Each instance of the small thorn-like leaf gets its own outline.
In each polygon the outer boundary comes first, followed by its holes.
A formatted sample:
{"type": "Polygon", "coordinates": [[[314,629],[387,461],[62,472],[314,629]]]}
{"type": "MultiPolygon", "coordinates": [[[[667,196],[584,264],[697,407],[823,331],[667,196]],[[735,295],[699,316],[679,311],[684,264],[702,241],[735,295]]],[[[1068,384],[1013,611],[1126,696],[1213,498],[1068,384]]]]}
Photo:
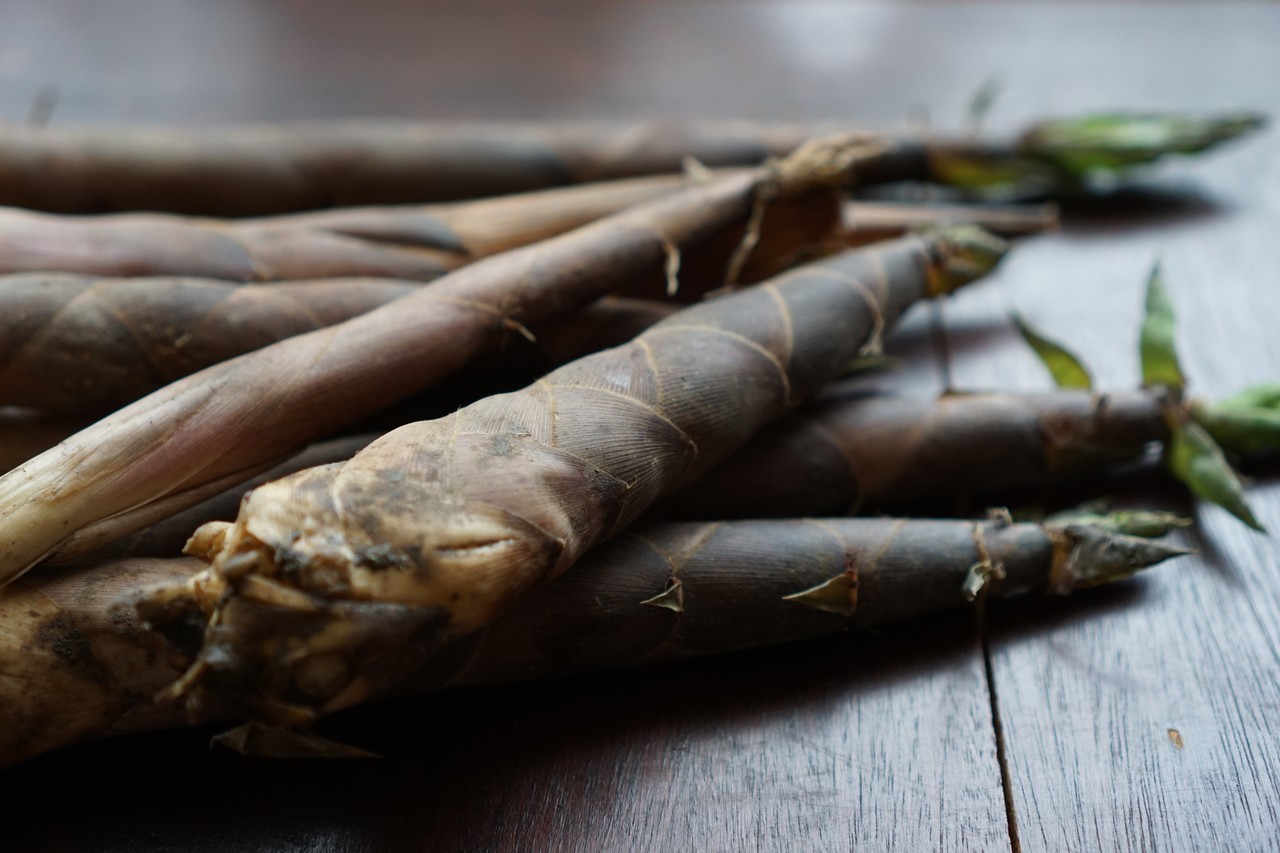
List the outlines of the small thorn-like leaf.
{"type": "Polygon", "coordinates": [[[1161,386],[1180,390],[1185,384],[1185,378],[1178,359],[1175,340],[1176,322],[1173,305],[1163,281],[1161,266],[1157,263],[1153,267],[1149,276],[1144,318],[1140,336],[1140,355],[1143,383],[1148,386],[1161,386]]]}
{"type": "Polygon", "coordinates": [[[1077,356],[1060,344],[1044,336],[1031,326],[1019,314],[1013,313],[1012,320],[1022,337],[1039,358],[1059,388],[1088,390],[1092,390],[1092,379],[1090,373],[1077,356]]]}
{"type": "Polygon", "coordinates": [[[1004,574],[1002,569],[987,559],[973,564],[967,571],[961,586],[961,590],[966,601],[975,601],[991,581],[1002,578],[1004,574]]]}
{"type": "Polygon", "coordinates": [[[676,580],[662,592],[640,602],[642,604],[666,609],[678,613],[684,613],[684,593],[683,586],[680,580],[676,580]]]}
{"type": "Polygon", "coordinates": [[[783,596],[783,600],[795,602],[824,611],[847,617],[852,616],[856,610],[858,586],[856,577],[846,572],[817,585],[793,594],[783,596]]]}
{"type": "Polygon", "coordinates": [[[1219,505],[1253,529],[1265,532],[1246,500],[1241,482],[1227,461],[1221,449],[1205,429],[1195,422],[1191,420],[1171,423],[1171,436],[1166,449],[1166,463],[1171,473],[1185,484],[1197,497],[1219,505]]]}

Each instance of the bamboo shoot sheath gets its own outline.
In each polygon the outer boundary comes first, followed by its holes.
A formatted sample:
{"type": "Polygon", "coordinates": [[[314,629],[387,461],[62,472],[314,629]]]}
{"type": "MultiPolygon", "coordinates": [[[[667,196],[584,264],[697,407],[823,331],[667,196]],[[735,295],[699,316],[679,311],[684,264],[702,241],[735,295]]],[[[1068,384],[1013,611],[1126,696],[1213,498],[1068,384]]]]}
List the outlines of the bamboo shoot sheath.
{"type": "Polygon", "coordinates": [[[383,691],[444,643],[490,622],[524,591],[564,571],[592,546],[625,527],[662,494],[695,478],[745,443],[751,435],[836,377],[914,301],[949,292],[991,269],[1006,248],[985,232],[960,227],[855,251],[792,271],[771,282],[679,311],[622,347],[574,361],[520,392],[486,398],[445,418],[402,427],[375,442],[347,463],[310,469],[263,486],[248,495],[234,525],[209,525],[197,532],[192,546],[212,562],[198,585],[214,591],[202,650],[176,689],[197,703],[207,690],[244,715],[269,722],[297,723],[383,691]]]}
{"type": "MultiPolygon", "coordinates": [[[[1116,579],[1180,552],[1169,546],[1082,527],[991,523],[839,519],[784,522],[658,525],[630,531],[595,549],[561,578],[531,593],[504,618],[444,649],[399,686],[402,694],[459,684],[532,678],[787,642],[965,605],[961,587],[973,566],[987,559],[1005,573],[990,580],[989,595],[1005,596],[1023,592],[1066,592],[1079,586],[1116,579]]],[[[144,629],[117,599],[136,599],[148,584],[180,583],[200,571],[201,561],[190,559],[126,560],[24,578],[0,601],[0,767],[80,741],[130,732],[182,726],[192,722],[179,702],[154,703],[153,696],[182,673],[160,636],[144,629]]],[[[177,599],[163,613],[151,612],[172,642],[191,651],[181,615],[194,601],[177,599]]],[[[211,705],[200,720],[218,718],[226,712],[211,705]]]]}
{"type": "Polygon", "coordinates": [[[338,325],[296,336],[192,374],[120,410],[0,478],[0,579],[10,580],[56,550],[70,535],[108,519],[120,537],[151,522],[145,506],[158,500],[193,504],[266,469],[316,438],[404,398],[450,374],[499,341],[510,329],[580,309],[610,292],[648,286],[661,290],[686,273],[701,281],[734,279],[744,241],[723,242],[776,200],[812,199],[815,213],[831,233],[840,230],[836,191],[864,158],[882,149],[879,141],[843,138],[814,141],[783,162],[711,180],[654,202],[639,205],[556,238],[469,265],[401,299],[338,325]],[[692,272],[708,264],[721,275],[692,272]],[[126,516],[138,512],[139,521],[131,529],[126,516]]]}

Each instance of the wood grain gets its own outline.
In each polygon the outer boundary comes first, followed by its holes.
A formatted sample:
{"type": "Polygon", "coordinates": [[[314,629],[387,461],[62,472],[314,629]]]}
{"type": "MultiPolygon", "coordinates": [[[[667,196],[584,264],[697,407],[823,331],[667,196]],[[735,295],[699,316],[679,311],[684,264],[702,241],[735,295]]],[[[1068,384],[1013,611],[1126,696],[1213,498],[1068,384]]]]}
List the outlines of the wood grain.
{"type": "Polygon", "coordinates": [[[387,757],[366,762],[253,762],[205,748],[211,729],[118,739],[50,755],[4,773],[0,793],[23,808],[7,811],[8,839],[20,849],[345,850],[420,848],[436,850],[661,850],[932,849],[995,850],[1008,843],[982,670],[969,617],[961,616],[787,649],[547,683],[467,690],[359,709],[326,721],[322,733],[366,746],[387,757]],[[69,808],[77,819],[58,819],[69,808]]]}
{"type": "MultiPolygon", "coordinates": [[[[323,731],[388,755],[369,763],[250,762],[206,749],[209,729],[121,739],[48,756],[0,774],[7,844],[14,849],[365,850],[397,849],[998,850],[1010,847],[988,688],[997,698],[1021,849],[1276,849],[1280,650],[1280,550],[1213,510],[1202,511],[1201,558],[1184,560],[1139,582],[1055,604],[989,612],[990,680],[968,615],[829,643],[546,684],[472,690],[360,709],[326,722],[323,731]]],[[[445,4],[316,2],[124,0],[107,8],[84,0],[5,0],[0,45],[0,116],[21,121],[39,92],[57,93],[53,122],[162,121],[201,123],[355,115],[476,118],[711,116],[792,119],[859,118],[884,126],[927,113],[938,126],[957,127],[971,92],[994,74],[1006,82],[991,123],[1004,130],[1041,115],[1108,106],[1278,109],[1280,7],[1257,4],[1121,4],[667,3],[445,4]]],[[[1183,318],[1184,361],[1199,392],[1221,394],[1280,373],[1280,340],[1272,332],[1280,306],[1271,248],[1280,218],[1280,161],[1275,132],[1205,160],[1155,169],[1149,193],[1120,197],[1119,212],[1073,209],[1061,234],[1027,243],[994,282],[943,308],[956,383],[1034,389],[1048,384],[1003,318],[1011,306],[1085,354],[1105,386],[1134,383],[1142,277],[1159,252],[1183,318]]],[[[893,344],[913,359],[902,375],[876,380],[926,391],[940,381],[930,323],[917,315],[893,344]]],[[[1263,521],[1280,530],[1280,492],[1271,480],[1252,491],[1263,521]]],[[[1132,499],[1187,507],[1179,492],[1145,479],[1132,499]]]]}
{"type": "MultiPolygon", "coordinates": [[[[1280,849],[1280,745],[1274,735],[1280,719],[1280,557],[1274,541],[1251,532],[1216,508],[1194,508],[1199,526],[1187,541],[1201,553],[1142,581],[1140,603],[1051,633],[1026,635],[1027,617],[1009,618],[993,607],[992,660],[1022,850],[1280,849]]],[[[1027,244],[986,291],[948,307],[948,327],[964,345],[974,329],[984,329],[981,355],[956,360],[958,386],[1045,388],[1048,378],[998,317],[1014,307],[1058,339],[1066,341],[1091,364],[1101,387],[1133,387],[1138,381],[1137,334],[1147,268],[1160,257],[1180,319],[1179,342],[1193,394],[1214,398],[1280,375],[1280,344],[1273,332],[1280,288],[1262,258],[1280,223],[1280,142],[1273,133],[1192,167],[1152,177],[1145,200],[1134,195],[1132,216],[1066,217],[1063,233],[1027,244]],[[1176,204],[1150,209],[1162,197],[1176,204]]],[[[1260,71],[1258,45],[1244,28],[1214,25],[1196,32],[1196,49],[1216,59],[1204,67],[1197,89],[1218,91],[1274,114],[1280,107],[1280,91],[1262,79],[1280,76],[1280,61],[1260,71]]],[[[1140,57],[1120,33],[1098,33],[1091,54],[1101,67],[1141,69],[1174,63],[1191,36],[1165,20],[1147,28],[1140,57]]],[[[1122,497],[1137,505],[1193,511],[1182,492],[1147,481],[1122,497]]],[[[1280,487],[1265,479],[1249,491],[1260,519],[1274,531],[1280,523],[1280,487]]],[[[1197,108],[1201,94],[1159,86],[1159,94],[1173,107],[1197,108]]],[[[1254,21],[1257,40],[1280,32],[1280,9],[1272,7],[1254,21]]],[[[1082,81],[1046,82],[1046,96],[1056,101],[1082,81]]]]}

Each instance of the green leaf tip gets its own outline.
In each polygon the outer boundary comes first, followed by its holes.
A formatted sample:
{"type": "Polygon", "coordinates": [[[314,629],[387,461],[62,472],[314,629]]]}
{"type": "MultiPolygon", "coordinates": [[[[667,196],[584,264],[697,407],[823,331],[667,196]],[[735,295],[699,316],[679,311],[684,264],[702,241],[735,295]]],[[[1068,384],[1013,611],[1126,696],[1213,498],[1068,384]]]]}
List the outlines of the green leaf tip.
{"type": "Polygon", "coordinates": [[[1167,113],[1105,112],[1043,121],[1030,127],[1018,141],[1017,148],[1024,155],[1048,161],[1072,178],[1080,179],[1094,172],[1117,172],[1153,162],[1169,154],[1194,155],[1266,125],[1266,117],[1258,112],[1240,111],[1202,115],[1167,113]]]}
{"type": "Polygon", "coordinates": [[[1166,464],[1170,472],[1185,484],[1197,497],[1219,505],[1254,530],[1266,532],[1255,516],[1245,497],[1242,483],[1227,461],[1220,447],[1201,425],[1192,420],[1171,422],[1171,436],[1166,448],[1166,464]]]}
{"type": "Polygon", "coordinates": [[[1218,408],[1273,409],[1280,410],[1280,383],[1272,382],[1252,386],[1230,397],[1222,399],[1214,405],[1218,408]]]}
{"type": "Polygon", "coordinates": [[[1044,365],[1059,388],[1069,389],[1092,390],[1093,385],[1090,373],[1077,356],[1060,344],[1044,336],[1029,324],[1015,311],[1011,316],[1012,321],[1023,338],[1044,365]]]}
{"type": "Polygon", "coordinates": [[[950,224],[938,226],[926,226],[918,230],[934,237],[934,275],[931,282],[931,294],[935,296],[950,293],[989,272],[998,265],[1012,247],[1008,242],[978,226],[969,224],[950,224]]]}
{"type": "Polygon", "coordinates": [[[1140,334],[1140,357],[1143,383],[1148,386],[1159,386],[1180,390],[1185,386],[1185,378],[1178,359],[1175,340],[1176,322],[1173,305],[1164,283],[1161,267],[1157,262],[1150,272],[1145,302],[1145,312],[1140,334]]]}
{"type": "Polygon", "coordinates": [[[1176,529],[1191,526],[1192,521],[1169,512],[1148,510],[1109,510],[1094,503],[1088,503],[1076,508],[1053,514],[1046,519],[1046,523],[1061,525],[1070,524],[1088,525],[1120,534],[1145,538],[1158,538],[1176,529]]]}
{"type": "Polygon", "coordinates": [[[1196,402],[1191,404],[1190,411],[1191,417],[1206,430],[1216,443],[1226,451],[1248,457],[1264,457],[1280,454],[1280,407],[1248,407],[1237,404],[1207,404],[1196,402]]]}

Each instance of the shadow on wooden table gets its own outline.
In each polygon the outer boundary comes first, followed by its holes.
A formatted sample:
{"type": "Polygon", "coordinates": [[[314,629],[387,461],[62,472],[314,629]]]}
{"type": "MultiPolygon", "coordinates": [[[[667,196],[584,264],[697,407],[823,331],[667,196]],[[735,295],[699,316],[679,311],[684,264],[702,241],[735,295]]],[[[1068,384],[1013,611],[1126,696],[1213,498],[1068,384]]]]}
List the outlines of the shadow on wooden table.
{"type": "Polygon", "coordinates": [[[1119,187],[1113,191],[1064,201],[1060,203],[1061,230],[1073,236],[1087,236],[1107,232],[1128,232],[1167,227],[1174,224],[1189,225],[1229,213],[1233,207],[1230,202],[1206,194],[1204,190],[1190,183],[1145,183],[1119,187]]]}
{"type": "MultiPolygon", "coordinates": [[[[558,802],[652,766],[637,755],[685,749],[697,739],[761,731],[773,717],[807,718],[870,700],[874,695],[972,661],[976,646],[973,613],[962,612],[858,634],[711,659],[523,685],[476,688],[358,708],[324,721],[320,733],[379,752],[384,760],[255,761],[204,747],[215,728],[127,737],[65,750],[0,773],[0,794],[6,805],[6,839],[18,849],[83,848],[118,850],[175,846],[179,849],[376,849],[408,839],[430,840],[434,849],[475,848],[511,831],[503,822],[538,823],[537,811],[555,812],[558,802]]],[[[1144,593],[1141,580],[1060,600],[1002,602],[993,612],[1010,635],[1030,638],[1109,611],[1138,605],[1144,593]]],[[[766,747],[783,751],[793,747],[783,740],[766,747]]]]}

